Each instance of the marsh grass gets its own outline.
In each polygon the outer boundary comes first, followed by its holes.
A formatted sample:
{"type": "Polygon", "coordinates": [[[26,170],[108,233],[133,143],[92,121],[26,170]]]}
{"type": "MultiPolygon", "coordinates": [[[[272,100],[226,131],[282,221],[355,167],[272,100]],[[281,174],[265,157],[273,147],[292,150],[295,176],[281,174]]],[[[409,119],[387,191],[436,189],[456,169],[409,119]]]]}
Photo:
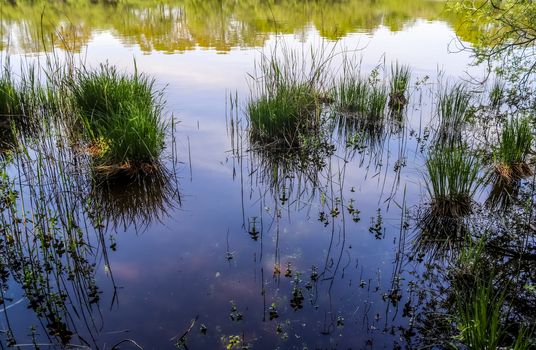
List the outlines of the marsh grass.
{"type": "Polygon", "coordinates": [[[374,69],[368,79],[361,77],[360,71],[351,58],[345,57],[343,64],[342,76],[334,81],[332,90],[333,99],[335,102],[335,111],[347,117],[358,118],[364,119],[371,123],[382,123],[385,115],[385,108],[387,101],[387,89],[384,83],[378,79],[378,69],[374,69]]]}
{"type": "Polygon", "coordinates": [[[333,117],[335,127],[341,139],[347,141],[347,146],[356,149],[361,149],[367,147],[375,147],[380,144],[384,137],[385,125],[385,109],[387,101],[387,90],[384,83],[378,79],[378,71],[374,69],[368,79],[362,78],[358,68],[350,59],[346,58],[343,62],[343,75],[334,81],[332,92],[335,101],[333,117]]]}
{"type": "Polygon", "coordinates": [[[468,298],[465,292],[457,295],[456,306],[456,321],[459,332],[459,336],[462,342],[471,349],[498,349],[501,342],[501,318],[502,308],[504,301],[504,295],[495,291],[492,283],[480,281],[473,287],[474,291],[470,292],[468,298]]]}
{"type": "Polygon", "coordinates": [[[23,103],[21,93],[12,78],[11,70],[9,66],[5,66],[2,73],[3,73],[0,79],[0,115],[3,117],[1,118],[23,116],[23,103]]]}
{"type": "Polygon", "coordinates": [[[22,69],[15,81],[12,70],[9,63],[4,66],[0,80],[0,128],[4,133],[10,128],[22,133],[29,134],[35,130],[36,119],[43,115],[40,96],[42,88],[38,84],[34,68],[22,69]]]}
{"type": "Polygon", "coordinates": [[[437,142],[452,147],[461,144],[463,128],[468,120],[470,108],[471,96],[464,84],[457,84],[451,87],[446,86],[441,93],[440,91],[437,109],[439,120],[439,126],[437,132],[437,142]]]}
{"type": "Polygon", "coordinates": [[[83,127],[92,144],[93,152],[96,156],[96,169],[102,173],[112,175],[116,174],[138,172],[150,172],[153,168],[152,164],[156,162],[164,147],[164,140],[167,126],[162,117],[162,107],[161,92],[155,90],[153,80],[144,75],[137,72],[131,74],[121,73],[114,67],[104,63],[96,70],[81,69],[70,83],[74,101],[79,111],[83,127]]]}
{"type": "Polygon", "coordinates": [[[493,167],[492,178],[495,178],[495,183],[499,177],[502,181],[510,182],[518,180],[534,174],[528,162],[528,158],[530,153],[534,137],[531,121],[528,117],[518,117],[505,122],[502,129],[497,147],[493,151],[493,167]]]}
{"type": "Polygon", "coordinates": [[[355,114],[361,116],[366,116],[368,107],[370,90],[368,80],[361,78],[359,75],[349,74],[345,73],[335,85],[334,90],[334,98],[337,111],[344,114],[355,114]]]}
{"type": "Polygon", "coordinates": [[[322,49],[318,51],[294,50],[278,45],[273,51],[261,57],[260,61],[256,63],[254,75],[250,75],[250,98],[247,104],[246,113],[250,123],[252,138],[256,140],[258,145],[272,146],[277,148],[284,147],[299,147],[303,135],[316,132],[320,129],[324,90],[324,84],[333,52],[322,49]]]}
{"type": "Polygon", "coordinates": [[[300,84],[288,83],[280,86],[272,93],[261,96],[258,100],[250,102],[247,108],[253,134],[261,143],[274,143],[278,145],[296,146],[299,142],[300,134],[306,133],[310,130],[314,131],[318,127],[320,115],[320,108],[318,94],[316,90],[307,84],[300,84]]]}
{"type": "Polygon", "coordinates": [[[479,176],[480,166],[480,160],[466,148],[434,148],[429,153],[426,165],[427,170],[426,187],[430,201],[429,205],[420,219],[420,227],[432,234],[454,237],[460,236],[464,218],[473,212],[473,196],[481,184],[479,176]]]}
{"type": "MultiPolygon", "coordinates": [[[[495,287],[492,278],[483,279],[472,276],[454,291],[454,318],[458,331],[457,340],[469,349],[482,349],[497,350],[501,349],[524,350],[533,348],[532,333],[527,327],[509,323],[505,325],[506,315],[507,293],[495,287]]],[[[481,266],[484,270],[486,267],[481,266]]]]}
{"type": "Polygon", "coordinates": [[[389,101],[388,106],[391,111],[397,111],[399,112],[403,110],[407,104],[409,99],[408,92],[409,83],[411,78],[411,70],[409,66],[405,65],[401,65],[397,62],[391,65],[390,90],[389,91],[389,101]]]}

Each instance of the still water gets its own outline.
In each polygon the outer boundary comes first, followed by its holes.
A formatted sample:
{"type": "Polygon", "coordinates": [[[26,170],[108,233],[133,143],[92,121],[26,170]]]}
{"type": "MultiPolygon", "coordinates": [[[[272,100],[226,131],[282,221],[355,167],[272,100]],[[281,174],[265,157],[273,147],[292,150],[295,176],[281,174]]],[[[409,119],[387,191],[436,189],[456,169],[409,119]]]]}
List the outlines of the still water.
{"type": "MultiPolygon", "coordinates": [[[[412,257],[427,252],[414,252],[412,241],[417,234],[411,215],[427,200],[423,185],[424,157],[421,150],[435,118],[435,94],[438,84],[480,74],[480,68],[468,66],[472,59],[467,52],[459,52],[458,35],[469,40],[471,35],[456,33],[457,21],[443,10],[444,2],[411,0],[309,2],[289,1],[122,1],[118,3],[95,3],[83,1],[1,4],[3,57],[9,56],[13,65],[44,60],[52,51],[69,52],[90,67],[107,62],[127,71],[138,70],[155,77],[158,87],[165,88],[166,115],[177,122],[165,150],[167,173],[149,185],[79,189],[83,196],[98,203],[103,225],[98,229],[86,228],[92,248],[84,253],[95,271],[89,275],[98,289],[99,301],[89,304],[67,278],[57,285],[68,293],[63,320],[71,335],[66,342],[92,348],[129,348],[162,349],[178,347],[193,349],[243,348],[260,349],[388,349],[418,344],[419,333],[414,316],[421,306],[416,286],[423,284],[423,266],[412,257]],[[386,131],[366,145],[347,147],[347,133],[332,132],[333,155],[321,155],[321,160],[282,170],[248,142],[245,111],[256,61],[279,44],[297,50],[332,48],[356,52],[364,76],[375,70],[387,76],[391,62],[407,63],[412,69],[411,96],[403,127],[386,131]]],[[[11,279],[4,289],[5,308],[0,322],[1,346],[40,343],[42,348],[62,346],[59,337],[47,333],[48,318],[37,316],[23,296],[21,285],[11,279]]]]}

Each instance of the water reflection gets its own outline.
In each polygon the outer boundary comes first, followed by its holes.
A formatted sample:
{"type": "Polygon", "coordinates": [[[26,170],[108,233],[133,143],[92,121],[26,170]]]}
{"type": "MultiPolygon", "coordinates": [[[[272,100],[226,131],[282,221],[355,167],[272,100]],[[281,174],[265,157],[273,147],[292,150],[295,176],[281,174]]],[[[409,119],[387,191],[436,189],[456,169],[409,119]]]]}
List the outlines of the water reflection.
{"type": "Polygon", "coordinates": [[[299,3],[292,1],[284,1],[273,3],[257,0],[233,2],[185,0],[147,1],[94,2],[89,0],[75,3],[56,1],[18,2],[2,7],[2,46],[25,52],[38,52],[56,47],[78,52],[89,42],[96,31],[110,30],[127,44],[138,44],[144,52],[159,51],[167,53],[181,52],[199,47],[213,49],[224,53],[235,47],[262,47],[272,32],[293,34],[301,32],[312,24],[323,37],[335,40],[355,32],[370,32],[382,25],[393,31],[399,31],[406,25],[420,18],[431,20],[442,16],[443,2],[413,0],[409,1],[390,0],[372,1],[326,1],[299,3]]]}
{"type": "Polygon", "coordinates": [[[157,164],[151,172],[132,177],[128,176],[111,177],[93,176],[89,195],[91,199],[90,214],[94,221],[94,225],[103,225],[117,230],[122,227],[125,232],[132,224],[137,232],[142,232],[155,221],[161,221],[172,210],[181,204],[181,198],[178,190],[176,175],[162,164],[157,164]]]}
{"type": "Polygon", "coordinates": [[[90,231],[84,213],[79,171],[67,174],[67,169],[54,160],[62,161],[74,155],[68,151],[60,153],[45,141],[36,149],[32,149],[33,143],[24,142],[24,151],[14,153],[12,162],[25,172],[8,173],[6,165],[2,164],[3,177],[1,191],[2,204],[0,220],[0,264],[2,272],[1,287],[1,300],[4,307],[4,317],[8,325],[6,343],[10,346],[18,346],[20,336],[26,340],[26,333],[22,334],[18,325],[11,328],[10,319],[17,319],[22,307],[17,305],[22,302],[33,311],[36,318],[30,337],[32,344],[42,343],[45,339],[65,345],[72,343],[93,346],[101,321],[99,303],[101,292],[96,281],[97,267],[101,261],[106,267],[112,283],[113,277],[107,257],[107,247],[102,230],[90,231]],[[92,238],[90,233],[96,233],[97,239],[92,238]],[[50,150],[54,150],[54,159],[51,156],[50,150]]]}

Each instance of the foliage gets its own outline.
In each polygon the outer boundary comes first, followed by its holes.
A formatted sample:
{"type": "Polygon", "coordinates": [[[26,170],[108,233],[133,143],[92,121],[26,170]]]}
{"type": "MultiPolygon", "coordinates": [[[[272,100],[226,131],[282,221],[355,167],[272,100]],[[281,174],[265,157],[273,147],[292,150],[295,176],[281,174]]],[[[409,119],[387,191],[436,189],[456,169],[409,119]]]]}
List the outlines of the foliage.
{"type": "Polygon", "coordinates": [[[477,63],[486,62],[490,70],[494,70],[501,78],[510,83],[512,92],[519,98],[516,103],[521,105],[527,102],[529,106],[533,103],[534,99],[530,92],[534,85],[536,69],[536,26],[536,2],[529,0],[504,0],[500,1],[490,0],[479,1],[475,0],[466,0],[462,1],[450,1],[449,6],[450,11],[460,17],[460,31],[473,34],[472,46],[467,48],[473,52],[477,63]]]}

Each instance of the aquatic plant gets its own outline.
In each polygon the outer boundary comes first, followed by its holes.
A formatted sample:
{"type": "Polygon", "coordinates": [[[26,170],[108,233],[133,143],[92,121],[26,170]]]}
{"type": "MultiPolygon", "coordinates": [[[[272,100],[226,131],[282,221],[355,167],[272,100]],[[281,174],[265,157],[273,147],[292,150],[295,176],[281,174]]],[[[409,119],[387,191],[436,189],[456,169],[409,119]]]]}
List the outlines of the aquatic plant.
{"type": "Polygon", "coordinates": [[[256,65],[254,74],[250,76],[252,80],[250,85],[251,95],[246,108],[247,116],[250,122],[252,138],[264,146],[289,147],[299,146],[300,136],[312,132],[318,131],[321,123],[323,86],[332,56],[332,52],[324,50],[299,51],[277,46],[274,50],[267,55],[263,55],[256,65]]]}
{"type": "Polygon", "coordinates": [[[279,86],[271,93],[261,96],[257,101],[250,101],[247,108],[249,119],[251,123],[251,130],[258,139],[268,142],[275,142],[279,144],[294,145],[298,143],[300,134],[306,132],[310,129],[314,129],[319,124],[319,115],[320,111],[318,95],[314,88],[305,83],[290,83],[279,86]]]}
{"type": "Polygon", "coordinates": [[[447,86],[440,94],[438,104],[439,127],[437,131],[437,142],[446,144],[450,146],[461,143],[461,135],[464,124],[465,125],[470,106],[471,97],[464,84],[456,84],[451,88],[447,86]]]}
{"type": "Polygon", "coordinates": [[[387,90],[384,84],[378,79],[377,70],[373,70],[368,79],[361,78],[358,67],[353,65],[352,61],[347,58],[343,63],[343,73],[341,77],[335,80],[332,91],[334,102],[334,122],[333,126],[337,131],[341,140],[345,140],[347,144],[346,146],[355,149],[361,149],[370,146],[377,146],[384,136],[385,118],[385,108],[387,101],[387,90]]]}
{"type": "Polygon", "coordinates": [[[459,295],[456,301],[456,321],[461,342],[471,349],[498,349],[501,339],[501,327],[500,322],[502,307],[504,300],[504,296],[494,291],[492,283],[480,281],[472,287],[475,289],[468,293],[463,293],[459,295]]]}
{"type": "Polygon", "coordinates": [[[431,209],[430,214],[434,217],[460,218],[469,214],[472,212],[472,197],[480,185],[479,173],[480,167],[480,160],[466,148],[439,148],[432,149],[429,153],[426,165],[428,173],[426,184],[426,188],[431,201],[430,205],[431,209]]]}
{"type": "Polygon", "coordinates": [[[531,150],[532,144],[534,137],[531,121],[529,117],[518,117],[505,122],[501,132],[498,145],[493,149],[493,172],[492,177],[498,177],[506,181],[517,180],[530,175],[533,173],[528,162],[528,157],[531,150]]]}
{"type": "Polygon", "coordinates": [[[387,94],[385,86],[380,84],[372,86],[369,97],[368,102],[368,112],[369,118],[376,120],[381,120],[384,115],[385,106],[387,102],[387,94]]]}
{"type": "Polygon", "coordinates": [[[391,77],[390,81],[389,102],[388,106],[392,110],[397,111],[401,111],[405,107],[408,102],[408,98],[407,93],[411,76],[411,70],[409,66],[405,65],[401,65],[397,62],[393,65],[391,65],[391,77]]]}
{"type": "Polygon", "coordinates": [[[370,93],[369,88],[368,81],[356,75],[350,75],[344,74],[335,85],[334,90],[334,97],[336,110],[342,113],[351,114],[356,114],[362,116],[366,115],[368,107],[369,97],[370,93]]]}
{"type": "Polygon", "coordinates": [[[11,77],[11,73],[10,68],[6,66],[0,79],[0,115],[2,118],[1,123],[5,124],[7,117],[16,116],[21,116],[23,113],[22,99],[19,91],[11,77]]]}
{"type": "Polygon", "coordinates": [[[86,133],[92,144],[93,154],[97,160],[97,170],[105,174],[113,174],[137,171],[149,172],[154,168],[150,165],[156,162],[164,147],[164,140],[167,126],[162,117],[162,107],[161,92],[154,89],[154,80],[137,72],[133,74],[119,73],[116,68],[107,64],[103,64],[96,70],[81,69],[72,80],[70,84],[73,95],[73,99],[80,113],[80,117],[86,133]]]}
{"type": "Polygon", "coordinates": [[[381,122],[384,116],[384,112],[387,101],[387,93],[385,85],[378,78],[378,74],[377,69],[373,70],[369,78],[365,79],[360,76],[360,72],[350,58],[346,58],[343,62],[343,69],[342,76],[335,80],[332,93],[335,104],[335,111],[338,113],[348,117],[363,118],[371,122],[381,122]]]}
{"type": "Polygon", "coordinates": [[[505,291],[500,291],[494,286],[492,278],[480,279],[474,276],[454,290],[454,320],[458,330],[457,340],[469,349],[484,349],[497,350],[505,348],[519,350],[531,349],[533,345],[531,341],[532,334],[528,328],[522,325],[512,334],[508,334],[515,324],[504,325],[505,313],[503,309],[507,303],[505,291]]]}

